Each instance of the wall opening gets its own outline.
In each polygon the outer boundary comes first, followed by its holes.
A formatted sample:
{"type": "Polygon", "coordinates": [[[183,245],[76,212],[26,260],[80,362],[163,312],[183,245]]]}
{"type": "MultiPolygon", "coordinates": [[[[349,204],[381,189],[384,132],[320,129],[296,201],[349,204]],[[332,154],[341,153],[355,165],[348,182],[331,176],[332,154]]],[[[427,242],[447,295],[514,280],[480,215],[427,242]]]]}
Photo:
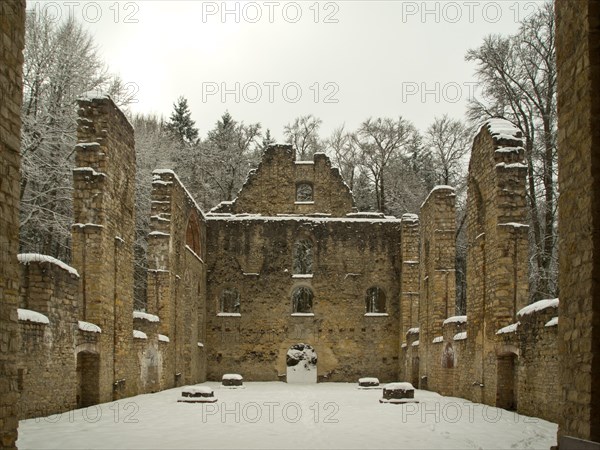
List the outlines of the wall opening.
{"type": "Polygon", "coordinates": [[[516,411],[517,407],[517,393],[516,389],[517,383],[516,360],[517,356],[513,353],[510,354],[499,356],[497,362],[497,385],[496,406],[505,409],[512,411],[516,411]]]}
{"type": "Polygon", "coordinates": [[[186,245],[197,255],[201,258],[200,230],[200,227],[198,217],[196,212],[192,211],[188,220],[186,232],[186,245]]]}
{"type": "Polygon", "coordinates": [[[416,387],[420,386],[419,385],[419,357],[417,356],[412,358],[412,363],[411,384],[416,387]]]}
{"type": "Polygon", "coordinates": [[[317,355],[313,347],[307,344],[301,343],[292,346],[288,351],[286,357],[286,363],[287,367],[286,374],[286,382],[291,383],[302,384],[317,383],[317,355]]]}
{"type": "Polygon", "coordinates": [[[293,274],[313,274],[313,243],[307,239],[302,239],[295,242],[293,252],[293,274]]]}
{"type": "Polygon", "coordinates": [[[76,371],[77,377],[77,408],[83,408],[100,403],[99,379],[100,365],[100,359],[99,354],[83,351],[77,354],[77,367],[76,371]]]}
{"type": "Polygon", "coordinates": [[[296,202],[310,202],[314,201],[314,193],[312,184],[307,182],[297,183],[296,190],[296,202]]]}
{"type": "Polygon", "coordinates": [[[451,343],[447,343],[443,351],[442,356],[442,368],[451,369],[455,367],[455,353],[453,347],[451,343]]]}
{"type": "Polygon", "coordinates": [[[220,313],[241,313],[241,301],[239,292],[234,288],[227,288],[223,290],[220,301],[220,313]]]}
{"type": "Polygon", "coordinates": [[[310,288],[303,286],[295,288],[292,294],[292,313],[313,313],[313,300],[314,296],[312,291],[310,288]]]}
{"type": "Polygon", "coordinates": [[[366,313],[386,313],[386,298],[385,293],[382,288],[376,287],[372,287],[367,290],[366,295],[366,313]]]}

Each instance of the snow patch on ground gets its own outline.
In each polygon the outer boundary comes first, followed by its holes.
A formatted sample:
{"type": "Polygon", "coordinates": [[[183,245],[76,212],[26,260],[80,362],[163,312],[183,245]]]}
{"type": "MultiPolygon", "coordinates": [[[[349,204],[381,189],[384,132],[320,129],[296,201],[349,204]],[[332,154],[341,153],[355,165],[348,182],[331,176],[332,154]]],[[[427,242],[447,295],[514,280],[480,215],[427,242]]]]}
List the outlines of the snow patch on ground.
{"type": "Polygon", "coordinates": [[[415,399],[421,403],[404,405],[379,404],[381,389],[357,390],[356,383],[323,383],[308,385],[291,385],[281,382],[249,382],[244,390],[224,389],[219,381],[198,385],[193,388],[210,387],[220,399],[216,404],[190,404],[177,402],[181,397],[182,387],[119,400],[44,418],[21,420],[19,427],[18,447],[23,450],[52,448],[71,449],[89,448],[120,449],[174,448],[179,449],[215,448],[288,449],[374,448],[389,449],[459,449],[472,448],[489,449],[508,448],[547,449],[556,444],[557,425],[543,420],[520,415],[506,410],[415,389],[415,399]]]}

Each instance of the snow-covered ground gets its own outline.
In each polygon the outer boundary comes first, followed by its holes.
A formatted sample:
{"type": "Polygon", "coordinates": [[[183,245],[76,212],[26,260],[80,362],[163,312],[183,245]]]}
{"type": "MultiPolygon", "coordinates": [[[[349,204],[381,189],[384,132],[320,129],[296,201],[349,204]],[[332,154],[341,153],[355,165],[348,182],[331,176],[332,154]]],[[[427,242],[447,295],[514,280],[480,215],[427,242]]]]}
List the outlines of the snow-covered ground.
{"type": "Polygon", "coordinates": [[[400,405],[380,404],[381,389],[359,390],[357,384],[329,383],[306,385],[290,385],[281,382],[245,383],[245,389],[225,389],[215,382],[203,384],[213,388],[218,401],[213,404],[196,404],[178,403],[182,388],[134,397],[45,418],[20,421],[18,445],[20,449],[35,448],[146,448],[150,449],[185,448],[402,448],[410,449],[525,448],[547,449],[556,444],[556,424],[456,398],[445,397],[426,391],[415,391],[415,399],[421,403],[400,405]]]}

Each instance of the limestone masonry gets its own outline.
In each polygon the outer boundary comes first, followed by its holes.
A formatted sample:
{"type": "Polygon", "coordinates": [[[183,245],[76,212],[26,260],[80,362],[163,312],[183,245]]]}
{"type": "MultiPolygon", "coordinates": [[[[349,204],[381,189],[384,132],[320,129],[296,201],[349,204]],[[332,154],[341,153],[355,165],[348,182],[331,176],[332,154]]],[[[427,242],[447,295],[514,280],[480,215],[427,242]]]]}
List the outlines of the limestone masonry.
{"type": "Polygon", "coordinates": [[[108,95],[83,95],[78,101],[78,139],[73,177],[72,267],[47,255],[18,254],[20,113],[25,0],[3,0],[0,4],[0,324],[0,441],[2,448],[15,448],[18,419],[49,415],[140,394],[222,378],[226,374],[242,374],[244,381],[303,380],[355,382],[366,376],[383,382],[406,381],[417,387],[559,422],[559,445],[575,449],[578,439],[600,440],[598,413],[599,347],[597,277],[598,162],[599,68],[598,56],[600,1],[556,1],[559,79],[560,277],[561,300],[547,299],[528,305],[528,236],[524,152],[521,132],[504,119],[487,120],[474,136],[468,179],[467,208],[467,315],[457,315],[455,296],[456,194],[451,186],[436,186],[424,202],[419,215],[407,214],[400,218],[356,211],[351,192],[325,154],[316,154],[313,161],[297,161],[292,146],[270,146],[234,201],[224,202],[208,212],[202,212],[174,172],[159,169],[154,172],[148,254],[146,310],[133,311],[133,269],[135,152],[134,129],[108,95]]]}

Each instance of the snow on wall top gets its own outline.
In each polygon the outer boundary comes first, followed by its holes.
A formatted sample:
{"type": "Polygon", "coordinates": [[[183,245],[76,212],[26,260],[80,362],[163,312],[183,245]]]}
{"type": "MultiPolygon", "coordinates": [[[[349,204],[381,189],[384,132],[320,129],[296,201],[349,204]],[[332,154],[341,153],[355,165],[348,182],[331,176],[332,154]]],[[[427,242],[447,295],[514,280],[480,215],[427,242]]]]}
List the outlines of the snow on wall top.
{"type": "Polygon", "coordinates": [[[484,123],[481,128],[486,127],[494,140],[498,140],[503,139],[523,142],[522,133],[516,126],[507,120],[499,118],[491,118],[484,123]]]}
{"type": "Polygon", "coordinates": [[[104,92],[98,89],[94,89],[96,90],[91,90],[81,94],[77,99],[78,100],[87,101],[85,100],[90,101],[96,99],[104,100],[107,99],[112,100],[111,96],[104,92]]]}
{"type": "Polygon", "coordinates": [[[500,329],[496,332],[497,335],[504,334],[512,333],[516,332],[520,324],[520,322],[518,322],[507,326],[500,329]]]}
{"type": "Polygon", "coordinates": [[[444,319],[443,325],[449,324],[452,323],[463,323],[467,322],[467,316],[465,315],[462,315],[458,316],[454,316],[450,317],[445,320],[444,319]]]}
{"type": "Polygon", "coordinates": [[[456,341],[461,340],[465,340],[467,337],[467,333],[465,330],[464,332],[458,333],[453,337],[453,340],[456,341]]]}
{"type": "Polygon", "coordinates": [[[383,389],[386,390],[414,390],[414,386],[410,383],[406,382],[397,382],[393,383],[389,383],[385,385],[384,385],[383,389]]]}
{"type": "Polygon", "coordinates": [[[32,262],[45,262],[53,264],[57,266],[75,276],[79,277],[77,270],[63,262],[57,259],[50,256],[40,254],[30,253],[16,255],[19,261],[19,262],[26,265],[32,262]]]}
{"type": "Polygon", "coordinates": [[[415,334],[419,333],[420,329],[417,327],[413,327],[415,328],[410,328],[407,332],[406,334],[408,335],[411,334],[415,334]]]}
{"type": "Polygon", "coordinates": [[[556,299],[551,299],[541,300],[531,304],[521,309],[516,315],[520,317],[522,316],[531,314],[535,312],[541,311],[548,308],[558,308],[559,304],[559,298],[554,298],[556,299]]]}
{"type": "Polygon", "coordinates": [[[139,339],[148,339],[147,334],[139,330],[133,330],[133,337],[139,339]]]}
{"type": "Polygon", "coordinates": [[[361,383],[379,383],[379,379],[374,377],[365,377],[363,378],[359,378],[358,382],[361,383]]]}
{"type": "Polygon", "coordinates": [[[225,374],[222,376],[222,380],[243,380],[243,379],[242,375],[238,374],[225,374]]]}
{"type": "Polygon", "coordinates": [[[35,323],[44,324],[49,324],[49,320],[47,316],[38,312],[26,309],[17,308],[18,318],[19,321],[27,321],[35,323]]]}
{"type": "Polygon", "coordinates": [[[248,213],[234,215],[226,213],[208,213],[206,216],[207,220],[212,221],[235,221],[258,220],[266,222],[289,221],[295,221],[323,223],[330,222],[343,222],[366,223],[400,223],[400,219],[395,218],[391,218],[388,216],[377,218],[364,218],[342,217],[328,217],[309,215],[299,216],[301,215],[293,215],[263,216],[259,214],[246,214],[248,213]]]}
{"type": "Polygon", "coordinates": [[[407,213],[402,215],[401,218],[402,221],[413,222],[418,222],[419,220],[419,216],[416,214],[411,214],[407,213]]]}
{"type": "Polygon", "coordinates": [[[558,324],[558,317],[554,317],[544,325],[546,326],[544,327],[550,327],[557,326],[558,324]]]}
{"type": "Polygon", "coordinates": [[[170,340],[168,336],[162,334],[158,334],[158,341],[163,342],[170,342],[170,340]]]}
{"type": "Polygon", "coordinates": [[[140,311],[134,311],[133,314],[133,318],[146,320],[150,322],[154,322],[155,323],[160,322],[160,318],[156,315],[151,314],[140,311]]]}
{"type": "Polygon", "coordinates": [[[169,169],[156,169],[152,172],[153,176],[153,184],[161,182],[161,175],[166,174],[172,175],[175,180],[177,181],[184,191],[188,198],[192,203],[195,207],[197,211],[203,219],[207,219],[204,213],[186,187],[181,181],[173,170],[169,169]]]}
{"type": "Polygon", "coordinates": [[[101,333],[101,328],[98,326],[92,323],[83,321],[78,321],[78,329],[82,331],[97,333],[101,333]]]}
{"type": "Polygon", "coordinates": [[[432,189],[424,201],[421,205],[421,208],[426,204],[433,193],[442,190],[447,190],[452,192],[452,194],[455,194],[455,188],[451,186],[445,185],[437,185],[432,189]]]}

